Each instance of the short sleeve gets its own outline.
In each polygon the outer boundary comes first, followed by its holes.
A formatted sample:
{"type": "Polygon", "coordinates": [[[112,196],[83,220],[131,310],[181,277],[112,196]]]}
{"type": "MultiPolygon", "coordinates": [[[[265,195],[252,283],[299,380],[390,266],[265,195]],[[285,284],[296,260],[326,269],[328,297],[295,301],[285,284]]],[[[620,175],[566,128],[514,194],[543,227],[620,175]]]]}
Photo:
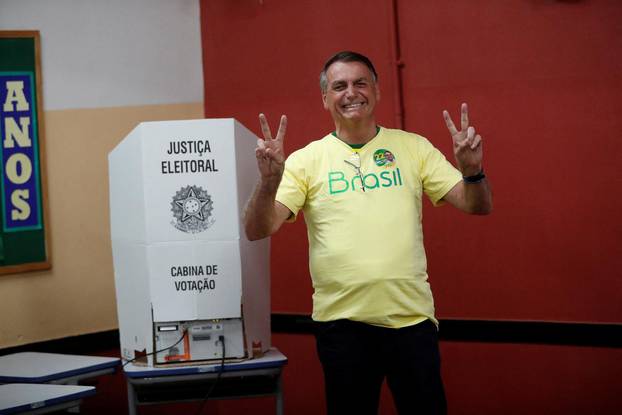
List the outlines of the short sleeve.
{"type": "Polygon", "coordinates": [[[442,204],[441,199],[458,183],[462,180],[462,175],[445,157],[442,153],[426,140],[423,140],[423,156],[421,162],[421,175],[424,191],[435,206],[442,204]]]}
{"type": "Polygon", "coordinates": [[[285,162],[284,173],[276,195],[276,200],[286,206],[293,214],[287,221],[294,222],[299,212],[303,207],[305,203],[308,189],[308,185],[304,163],[304,155],[300,150],[291,154],[285,162]]]}

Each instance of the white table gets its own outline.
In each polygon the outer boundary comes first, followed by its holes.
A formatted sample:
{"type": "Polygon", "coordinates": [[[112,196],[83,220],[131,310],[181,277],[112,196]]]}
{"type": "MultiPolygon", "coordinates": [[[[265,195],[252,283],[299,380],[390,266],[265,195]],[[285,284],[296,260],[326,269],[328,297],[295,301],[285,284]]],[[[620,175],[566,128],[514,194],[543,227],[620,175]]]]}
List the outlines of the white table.
{"type": "Polygon", "coordinates": [[[119,358],[34,352],[23,352],[0,356],[0,382],[8,385],[0,385],[3,389],[3,394],[0,398],[0,408],[4,408],[5,404],[10,404],[13,409],[5,408],[6,412],[0,411],[1,414],[28,411],[28,413],[43,413],[53,410],[72,408],[71,412],[79,412],[78,407],[82,397],[94,394],[96,388],[79,386],[77,390],[70,387],[62,388],[53,388],[57,386],[76,385],[82,380],[113,373],[121,362],[119,358]],[[28,405],[40,405],[44,406],[34,412],[30,412],[28,405]],[[11,393],[23,400],[17,401],[10,401],[11,393]],[[77,399],[67,399],[74,396],[77,399]]]}
{"type": "MultiPolygon", "coordinates": [[[[204,365],[159,367],[148,367],[135,365],[131,363],[124,367],[128,388],[129,415],[136,415],[136,405],[154,404],[160,403],[203,400],[207,392],[216,380],[221,367],[220,363],[204,365]]],[[[276,396],[276,414],[283,415],[282,370],[288,359],[276,349],[272,348],[263,357],[234,363],[225,363],[223,372],[209,399],[232,399],[245,397],[276,396]]]]}
{"type": "Polygon", "coordinates": [[[82,386],[47,384],[21,384],[15,383],[11,384],[0,385],[0,415],[21,413],[34,414],[39,414],[71,408],[79,406],[82,398],[95,394],[95,388],[91,386],[82,386]]]}
{"type": "Polygon", "coordinates": [[[96,377],[101,375],[113,373],[120,362],[119,358],[60,354],[52,353],[28,352],[23,352],[0,356],[0,383],[40,383],[71,384],[76,385],[81,380],[96,377]]]}

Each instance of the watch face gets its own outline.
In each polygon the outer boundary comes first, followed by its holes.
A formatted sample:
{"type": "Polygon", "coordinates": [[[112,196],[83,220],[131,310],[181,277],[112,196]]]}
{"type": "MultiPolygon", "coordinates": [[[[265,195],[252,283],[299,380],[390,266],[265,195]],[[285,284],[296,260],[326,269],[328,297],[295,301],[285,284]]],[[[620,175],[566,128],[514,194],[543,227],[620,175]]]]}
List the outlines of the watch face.
{"type": "Polygon", "coordinates": [[[192,214],[197,213],[200,209],[200,202],[195,198],[189,198],[185,200],[183,208],[188,214],[192,214]]]}

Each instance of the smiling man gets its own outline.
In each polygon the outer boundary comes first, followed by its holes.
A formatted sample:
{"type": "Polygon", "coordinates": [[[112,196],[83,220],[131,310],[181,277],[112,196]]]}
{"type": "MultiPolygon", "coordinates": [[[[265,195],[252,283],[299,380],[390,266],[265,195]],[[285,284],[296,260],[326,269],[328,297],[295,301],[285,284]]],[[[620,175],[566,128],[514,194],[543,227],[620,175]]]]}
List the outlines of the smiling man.
{"type": "Polygon", "coordinates": [[[375,118],[375,107],[380,97],[377,74],[370,60],[361,54],[346,51],[335,54],[326,62],[319,78],[324,107],[332,116],[336,130],[285,158],[282,148],[288,119],[282,115],[277,135],[273,138],[265,116],[259,115],[264,139],[258,140],[256,156],[261,178],[245,210],[245,231],[250,240],[260,239],[275,233],[285,221],[294,221],[302,209],[308,230],[310,267],[314,290],[312,316],[317,325],[317,350],[324,372],[328,414],[377,414],[382,381],[386,378],[400,414],[442,414],[447,410],[440,370],[440,362],[434,305],[427,273],[421,221],[423,193],[436,205],[446,202],[470,214],[488,214],[492,209],[492,197],[482,167],[482,139],[469,124],[467,105],[462,103],[460,131],[445,110],[443,116],[452,139],[457,169],[426,139],[418,135],[379,126],[375,118]]]}
{"type": "Polygon", "coordinates": [[[364,144],[376,135],[376,126],[374,114],[375,105],[380,96],[375,70],[372,65],[368,66],[363,62],[357,61],[341,61],[337,60],[322,71],[320,77],[320,84],[324,108],[329,111],[335,123],[336,128],[335,135],[349,144],[364,144]]]}

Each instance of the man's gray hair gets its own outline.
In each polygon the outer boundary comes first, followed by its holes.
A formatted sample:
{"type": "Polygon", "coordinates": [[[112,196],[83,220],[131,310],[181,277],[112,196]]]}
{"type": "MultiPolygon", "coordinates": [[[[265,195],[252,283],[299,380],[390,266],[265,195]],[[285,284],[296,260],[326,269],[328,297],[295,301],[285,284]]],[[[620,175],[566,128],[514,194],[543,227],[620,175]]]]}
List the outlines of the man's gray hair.
{"type": "Polygon", "coordinates": [[[320,74],[320,86],[322,93],[326,92],[328,87],[327,70],[333,63],[340,62],[360,62],[366,65],[371,72],[373,81],[377,83],[378,75],[370,59],[360,53],[349,51],[342,51],[337,53],[327,60],[320,74]]]}

